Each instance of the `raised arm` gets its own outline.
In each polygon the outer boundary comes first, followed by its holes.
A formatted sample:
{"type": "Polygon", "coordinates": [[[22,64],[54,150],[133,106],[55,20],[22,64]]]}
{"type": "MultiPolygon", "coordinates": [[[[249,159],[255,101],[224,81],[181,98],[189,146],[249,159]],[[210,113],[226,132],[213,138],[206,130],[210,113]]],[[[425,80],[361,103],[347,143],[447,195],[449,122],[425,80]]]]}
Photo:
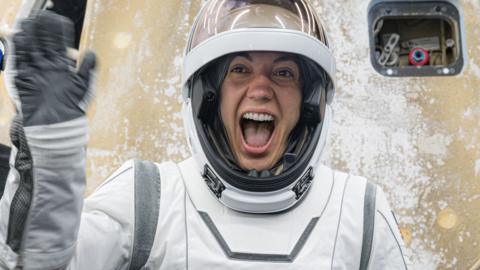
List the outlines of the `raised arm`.
{"type": "Polygon", "coordinates": [[[66,56],[66,50],[73,42],[73,24],[65,18],[49,12],[42,12],[34,18],[27,19],[21,23],[21,31],[13,36],[6,72],[7,87],[16,107],[17,115],[12,124],[11,136],[14,147],[11,160],[11,170],[4,195],[0,204],[0,268],[10,269],[19,264],[25,269],[54,269],[66,266],[74,255],[79,227],[85,184],[85,151],[87,140],[87,122],[85,111],[92,95],[92,88],[96,58],[92,52],[87,52],[77,71],[73,61],[66,56]]]}

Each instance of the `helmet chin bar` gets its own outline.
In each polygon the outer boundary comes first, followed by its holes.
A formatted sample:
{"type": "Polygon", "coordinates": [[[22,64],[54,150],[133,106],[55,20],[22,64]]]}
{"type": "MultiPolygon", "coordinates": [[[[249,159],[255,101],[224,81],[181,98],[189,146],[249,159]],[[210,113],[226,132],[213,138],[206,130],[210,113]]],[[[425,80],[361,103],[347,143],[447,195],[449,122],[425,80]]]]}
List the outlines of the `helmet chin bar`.
{"type": "MultiPolygon", "coordinates": [[[[213,186],[209,184],[207,179],[205,179],[209,187],[219,200],[224,205],[234,210],[242,212],[263,214],[268,213],[275,213],[287,210],[298,202],[302,200],[307,193],[313,181],[318,163],[319,158],[323,150],[328,134],[328,128],[331,122],[332,116],[332,112],[328,104],[323,121],[323,131],[319,139],[317,148],[306,169],[302,174],[298,181],[294,182],[290,185],[278,190],[269,192],[252,192],[237,188],[231,185],[227,182],[222,183],[212,170],[209,172],[215,175],[217,181],[212,182],[213,186]]],[[[204,163],[204,168],[210,168],[208,161],[204,163]]]]}

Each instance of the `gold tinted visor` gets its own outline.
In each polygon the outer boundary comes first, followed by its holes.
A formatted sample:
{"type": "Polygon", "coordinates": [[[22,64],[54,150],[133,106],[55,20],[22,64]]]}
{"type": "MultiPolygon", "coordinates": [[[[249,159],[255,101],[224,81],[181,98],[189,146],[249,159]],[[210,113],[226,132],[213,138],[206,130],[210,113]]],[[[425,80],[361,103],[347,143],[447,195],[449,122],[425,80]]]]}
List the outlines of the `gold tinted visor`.
{"type": "Polygon", "coordinates": [[[211,0],[203,8],[197,20],[191,41],[187,51],[191,50],[204,41],[223,32],[240,29],[261,28],[282,29],[300,31],[309,35],[317,39],[328,46],[324,31],[315,13],[309,4],[304,0],[211,0]]]}

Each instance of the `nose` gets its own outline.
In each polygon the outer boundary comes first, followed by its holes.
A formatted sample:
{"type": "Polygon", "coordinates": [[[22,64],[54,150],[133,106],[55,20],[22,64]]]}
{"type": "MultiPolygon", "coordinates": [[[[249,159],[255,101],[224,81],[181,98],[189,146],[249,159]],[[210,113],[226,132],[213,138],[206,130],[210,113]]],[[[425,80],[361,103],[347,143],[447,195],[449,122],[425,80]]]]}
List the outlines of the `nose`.
{"type": "Polygon", "coordinates": [[[261,100],[270,100],[272,99],[274,94],[272,86],[272,82],[269,77],[264,74],[257,74],[252,80],[250,83],[247,93],[247,97],[252,99],[261,100]]]}

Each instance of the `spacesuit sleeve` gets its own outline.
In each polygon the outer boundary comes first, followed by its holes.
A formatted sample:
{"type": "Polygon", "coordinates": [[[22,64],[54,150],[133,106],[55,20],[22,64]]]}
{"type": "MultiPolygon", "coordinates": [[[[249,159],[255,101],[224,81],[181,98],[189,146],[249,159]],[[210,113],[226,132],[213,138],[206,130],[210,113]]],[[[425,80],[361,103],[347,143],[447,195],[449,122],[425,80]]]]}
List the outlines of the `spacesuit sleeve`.
{"type": "Polygon", "coordinates": [[[14,170],[12,162],[13,162],[12,157],[16,157],[17,149],[13,146],[11,153],[11,157],[9,163],[10,168],[9,173],[7,178],[3,196],[0,201],[0,269],[12,269],[15,267],[17,259],[17,255],[10,247],[6,242],[7,236],[9,215],[9,211],[12,199],[13,196],[18,187],[18,172],[14,170]]]}
{"type": "Polygon", "coordinates": [[[37,126],[23,127],[21,118],[17,117],[12,123],[11,137],[14,148],[10,162],[11,167],[5,194],[0,206],[1,223],[0,227],[1,247],[0,265],[8,269],[17,264],[18,257],[22,257],[21,262],[24,269],[52,269],[67,264],[75,250],[85,185],[85,148],[87,140],[87,118],[83,117],[56,124],[37,126]]]}
{"type": "Polygon", "coordinates": [[[404,246],[395,217],[386,199],[384,192],[377,186],[376,208],[374,228],[373,243],[369,266],[368,270],[382,270],[386,269],[393,270],[403,270],[408,269],[406,258],[404,256],[404,246]]]}
{"type": "MultiPolygon", "coordinates": [[[[25,269],[121,269],[129,256],[130,243],[129,230],[130,218],[127,204],[132,202],[126,194],[119,192],[110,194],[113,198],[106,199],[102,189],[87,202],[85,211],[82,215],[85,180],[86,117],[67,122],[45,126],[34,126],[25,128],[23,142],[15,144],[10,162],[11,168],[4,195],[0,203],[0,269],[13,269],[21,265],[25,269]],[[121,216],[114,211],[114,206],[123,211],[121,216]],[[118,196],[123,196],[123,205],[118,196]],[[98,206],[90,206],[98,202],[98,206]]],[[[117,184],[113,181],[111,187],[103,189],[115,189],[122,181],[117,184]]]]}

